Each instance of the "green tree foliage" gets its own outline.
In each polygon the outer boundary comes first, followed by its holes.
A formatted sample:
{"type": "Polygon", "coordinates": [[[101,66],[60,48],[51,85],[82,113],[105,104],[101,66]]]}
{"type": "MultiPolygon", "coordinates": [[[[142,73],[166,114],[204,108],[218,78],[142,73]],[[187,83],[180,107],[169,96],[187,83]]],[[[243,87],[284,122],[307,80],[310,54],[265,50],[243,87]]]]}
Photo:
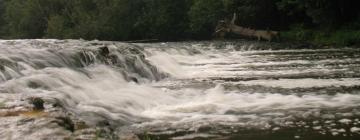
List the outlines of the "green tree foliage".
{"type": "Polygon", "coordinates": [[[64,3],[67,1],[57,0],[25,0],[27,1],[21,0],[8,0],[5,5],[6,5],[6,10],[4,14],[4,17],[7,22],[5,28],[7,32],[9,37],[16,38],[40,38],[44,36],[47,29],[47,24],[49,19],[51,15],[61,13],[64,8],[64,3]]]}
{"type": "Polygon", "coordinates": [[[102,1],[98,0],[97,1],[79,0],[74,1],[68,0],[63,0],[60,12],[55,13],[50,16],[47,23],[48,26],[46,32],[46,36],[52,38],[73,38],[96,39],[96,38],[103,39],[107,39],[107,32],[110,31],[108,23],[109,21],[109,17],[107,14],[112,12],[108,11],[110,4],[107,0],[102,1]]]}
{"type": "MultiPolygon", "coordinates": [[[[360,10],[356,5],[360,5],[360,1],[356,0],[280,0],[277,4],[279,9],[282,10],[291,16],[306,15],[303,18],[311,18],[311,21],[307,21],[315,24],[328,27],[328,25],[332,27],[341,25],[347,22],[352,22],[358,18],[359,18],[360,10]]],[[[305,19],[301,20],[306,21],[305,19]]]]}
{"type": "Polygon", "coordinates": [[[187,33],[186,31],[188,27],[189,22],[187,16],[187,12],[190,6],[189,4],[189,0],[148,0],[145,4],[144,10],[141,17],[136,25],[140,29],[139,33],[145,30],[145,38],[151,38],[168,39],[172,40],[178,38],[184,38],[187,33]]]}
{"type": "Polygon", "coordinates": [[[3,15],[5,12],[5,1],[4,0],[0,0],[0,37],[4,36],[3,35],[3,28],[2,28],[5,23],[4,19],[4,15],[3,15]]]}
{"type": "Polygon", "coordinates": [[[219,0],[194,0],[193,4],[190,9],[189,13],[190,23],[190,29],[194,34],[200,38],[209,38],[214,30],[214,28],[219,20],[224,18],[225,17],[225,13],[224,6],[223,2],[219,0]]]}
{"type": "Polygon", "coordinates": [[[40,4],[40,0],[12,0],[7,3],[6,13],[5,14],[5,18],[8,22],[6,29],[8,29],[9,35],[10,36],[16,38],[39,38],[43,36],[43,31],[45,30],[47,21],[43,17],[44,12],[40,4]]]}
{"type": "Polygon", "coordinates": [[[338,40],[344,42],[357,42],[358,31],[360,30],[360,10],[357,6],[360,2],[359,0],[0,0],[0,37],[5,38],[54,38],[65,39],[72,38],[77,39],[124,40],[156,39],[167,40],[190,39],[210,39],[215,27],[219,20],[231,20],[233,13],[237,13],[238,17],[237,24],[243,26],[257,29],[290,30],[282,35],[287,35],[288,39],[292,37],[303,40],[321,40],[319,41],[338,40]],[[331,33],[328,38],[324,39],[327,33],[331,33]],[[343,37],[349,38],[344,41],[343,37]],[[346,35],[347,32],[353,35],[346,35]]]}
{"type": "Polygon", "coordinates": [[[238,21],[237,19],[238,24],[249,27],[253,28],[257,28],[264,29],[277,27],[278,25],[282,25],[282,19],[281,21],[282,16],[279,12],[277,8],[276,1],[278,0],[224,0],[225,6],[227,10],[228,16],[230,13],[230,15],[235,12],[238,16],[238,21]]]}
{"type": "Polygon", "coordinates": [[[143,10],[144,4],[143,0],[111,0],[110,2],[111,6],[109,11],[104,13],[107,14],[109,18],[109,23],[111,28],[111,36],[112,40],[123,40],[138,39],[141,34],[139,36],[139,34],[136,30],[136,23],[138,22],[139,18],[141,15],[143,10]]]}

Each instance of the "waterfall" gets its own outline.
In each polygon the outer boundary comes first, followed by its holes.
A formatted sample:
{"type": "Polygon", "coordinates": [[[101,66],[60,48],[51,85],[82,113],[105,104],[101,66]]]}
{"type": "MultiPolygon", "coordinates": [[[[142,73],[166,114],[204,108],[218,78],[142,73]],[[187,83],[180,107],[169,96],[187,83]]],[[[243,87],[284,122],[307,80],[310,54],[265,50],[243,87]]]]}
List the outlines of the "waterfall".
{"type": "MultiPolygon", "coordinates": [[[[46,110],[55,109],[50,105],[59,102],[64,109],[94,127],[105,121],[119,134],[128,131],[139,134],[149,131],[154,135],[177,139],[221,136],[225,134],[234,134],[247,129],[272,132],[286,128],[310,129],[317,132],[346,134],[338,129],[351,129],[355,131],[359,124],[359,110],[360,97],[359,93],[360,77],[359,73],[360,59],[360,49],[284,50],[275,50],[271,47],[263,48],[256,43],[212,42],[185,42],[138,44],[104,41],[60,40],[0,40],[0,103],[9,108],[29,105],[26,100],[33,97],[40,97],[46,101],[46,110]],[[343,127],[345,120],[349,120],[347,126],[343,127]]],[[[18,132],[30,139],[35,139],[35,133],[18,132]]],[[[6,130],[0,132],[0,136],[7,136],[11,133],[6,130]]],[[[44,137],[48,136],[44,130],[44,137]]],[[[13,129],[18,128],[14,124],[13,129]]],[[[49,125],[45,123],[42,127],[49,125]]]]}

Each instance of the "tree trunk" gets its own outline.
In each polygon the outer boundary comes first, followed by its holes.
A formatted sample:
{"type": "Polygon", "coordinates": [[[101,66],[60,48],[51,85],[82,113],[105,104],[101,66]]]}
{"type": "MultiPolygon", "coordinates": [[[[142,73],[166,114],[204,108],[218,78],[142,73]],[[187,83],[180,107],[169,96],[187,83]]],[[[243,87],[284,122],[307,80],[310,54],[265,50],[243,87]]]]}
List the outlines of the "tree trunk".
{"type": "Polygon", "coordinates": [[[266,30],[258,30],[247,28],[240,26],[236,25],[235,22],[237,18],[237,15],[234,13],[233,17],[231,21],[232,22],[224,21],[219,21],[214,34],[217,37],[224,37],[226,33],[231,33],[246,37],[255,38],[256,38],[259,40],[263,39],[268,41],[272,41],[273,39],[278,37],[279,33],[276,31],[266,30]]]}

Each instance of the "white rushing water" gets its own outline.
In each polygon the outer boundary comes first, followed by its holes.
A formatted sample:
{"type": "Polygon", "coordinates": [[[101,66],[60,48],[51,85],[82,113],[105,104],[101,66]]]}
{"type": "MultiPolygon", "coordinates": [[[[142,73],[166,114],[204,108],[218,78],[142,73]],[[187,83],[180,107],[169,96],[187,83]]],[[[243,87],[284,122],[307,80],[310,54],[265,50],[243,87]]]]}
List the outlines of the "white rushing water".
{"type": "MultiPolygon", "coordinates": [[[[50,103],[60,101],[67,111],[71,112],[89,124],[96,125],[100,122],[107,121],[120,132],[125,130],[144,131],[173,134],[180,131],[195,132],[190,135],[173,137],[175,139],[183,139],[199,137],[210,137],[224,133],[236,133],[238,128],[253,128],[261,130],[277,130],[281,127],[302,126],[308,125],[298,123],[311,118],[311,123],[319,121],[324,123],[314,126],[319,132],[328,131],[320,128],[325,127],[325,121],[334,121],[348,119],[356,126],[360,113],[359,74],[359,50],[324,50],[242,51],[235,51],[234,46],[230,45],[217,49],[213,46],[206,43],[168,43],[140,44],[136,45],[123,43],[94,41],[90,42],[71,40],[62,41],[56,40],[19,40],[17,41],[0,41],[0,102],[6,107],[26,105],[25,99],[33,97],[41,97],[50,103]],[[218,128],[222,130],[198,133],[204,127],[218,128]],[[100,49],[105,46],[109,53],[100,49]],[[335,55],[329,58],[329,52],[335,55]]],[[[42,134],[46,137],[58,132],[49,133],[42,129],[37,136],[36,132],[19,134],[15,132],[18,127],[14,127],[12,131],[0,131],[0,135],[11,139],[18,135],[27,135],[35,138],[42,134]]],[[[340,131],[329,129],[333,133],[346,133],[340,131]]],[[[12,124],[3,123],[0,127],[5,127],[12,124]]]]}

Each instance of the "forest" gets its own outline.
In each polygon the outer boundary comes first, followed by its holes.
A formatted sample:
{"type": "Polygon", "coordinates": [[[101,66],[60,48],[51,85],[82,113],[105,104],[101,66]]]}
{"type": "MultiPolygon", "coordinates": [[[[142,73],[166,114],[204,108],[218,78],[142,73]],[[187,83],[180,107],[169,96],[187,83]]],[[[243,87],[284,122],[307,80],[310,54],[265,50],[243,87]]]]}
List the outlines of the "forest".
{"type": "Polygon", "coordinates": [[[66,39],[109,40],[122,41],[148,39],[156,39],[168,41],[189,40],[205,40],[212,39],[214,30],[219,20],[228,19],[236,12],[238,17],[237,24],[246,27],[256,29],[280,31],[281,41],[302,41],[325,45],[355,45],[360,43],[360,10],[358,7],[360,1],[356,0],[0,0],[0,38],[7,39],[23,39],[46,38],[66,39]]]}

